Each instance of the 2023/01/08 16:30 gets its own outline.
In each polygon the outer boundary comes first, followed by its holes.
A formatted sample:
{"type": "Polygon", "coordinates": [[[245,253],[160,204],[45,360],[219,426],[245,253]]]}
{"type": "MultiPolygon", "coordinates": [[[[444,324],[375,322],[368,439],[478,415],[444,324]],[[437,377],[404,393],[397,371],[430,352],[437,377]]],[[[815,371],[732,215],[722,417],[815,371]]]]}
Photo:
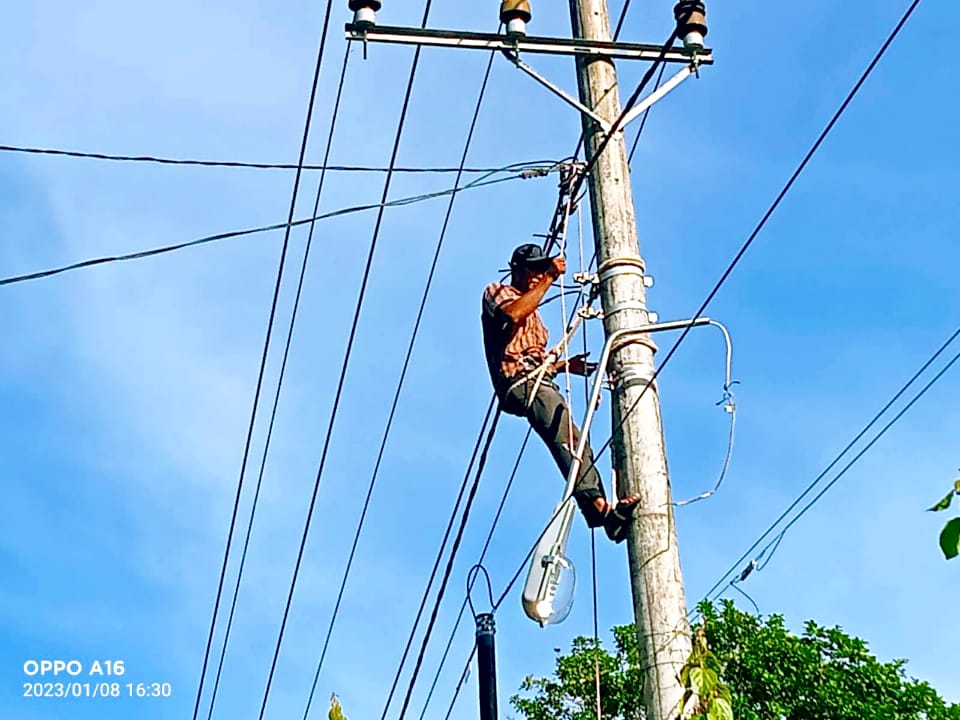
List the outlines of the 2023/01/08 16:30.
{"type": "Polygon", "coordinates": [[[131,683],[103,682],[99,683],[79,682],[37,682],[23,684],[23,697],[38,698],[167,698],[172,695],[172,687],[170,683],[131,683]]]}

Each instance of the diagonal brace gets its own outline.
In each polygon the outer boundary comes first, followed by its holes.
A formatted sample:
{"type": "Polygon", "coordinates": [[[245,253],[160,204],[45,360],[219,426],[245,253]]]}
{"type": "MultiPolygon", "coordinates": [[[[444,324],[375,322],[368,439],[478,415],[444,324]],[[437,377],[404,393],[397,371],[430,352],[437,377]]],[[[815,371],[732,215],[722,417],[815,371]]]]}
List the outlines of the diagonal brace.
{"type": "Polygon", "coordinates": [[[641,101],[637,103],[623,119],[620,127],[624,127],[666,96],[688,78],[697,73],[696,65],[692,64],[683,69],[672,77],[664,84],[641,101]]]}
{"type": "Polygon", "coordinates": [[[605,132],[609,132],[612,127],[611,123],[543,76],[534,69],[521,60],[518,54],[504,49],[503,53],[514,65],[569,104],[595,120],[605,132]]]}

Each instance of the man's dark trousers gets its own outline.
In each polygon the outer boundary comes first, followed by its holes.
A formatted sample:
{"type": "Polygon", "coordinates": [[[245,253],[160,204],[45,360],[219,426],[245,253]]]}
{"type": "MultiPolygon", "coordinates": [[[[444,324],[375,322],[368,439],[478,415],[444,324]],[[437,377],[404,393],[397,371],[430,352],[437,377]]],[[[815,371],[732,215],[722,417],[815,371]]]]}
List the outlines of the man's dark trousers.
{"type": "MultiPolygon", "coordinates": [[[[580,430],[571,420],[569,409],[557,386],[548,378],[543,379],[532,398],[530,396],[536,385],[535,377],[531,376],[512,389],[508,380],[501,395],[502,409],[509,414],[526,418],[535,432],[542,438],[566,481],[569,474],[580,438],[580,430]]],[[[594,503],[595,499],[605,497],[601,479],[595,466],[591,447],[586,442],[578,478],[574,488],[574,496],[589,525],[594,528],[602,524],[602,515],[594,503]]]]}

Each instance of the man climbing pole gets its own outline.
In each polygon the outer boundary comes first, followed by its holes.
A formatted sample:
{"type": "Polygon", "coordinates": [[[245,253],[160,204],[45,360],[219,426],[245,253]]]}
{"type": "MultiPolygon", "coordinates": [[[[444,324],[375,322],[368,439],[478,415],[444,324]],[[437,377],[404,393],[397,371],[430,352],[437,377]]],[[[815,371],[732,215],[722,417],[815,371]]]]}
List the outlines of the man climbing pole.
{"type": "MultiPolygon", "coordinates": [[[[526,244],[515,249],[510,262],[511,279],[509,284],[493,283],[486,288],[483,299],[482,322],[486,358],[492,381],[503,412],[527,419],[533,429],[543,440],[565,478],[569,475],[581,433],[571,419],[570,411],[553,378],[561,372],[587,377],[597,369],[596,363],[587,363],[585,355],[577,355],[566,361],[552,359],[547,352],[548,332],[542,321],[538,308],[549,288],[566,270],[565,258],[546,256],[538,245],[526,244]]],[[[589,527],[603,527],[611,540],[622,543],[639,498],[635,496],[621,500],[615,508],[607,501],[590,447],[586,444],[573,495],[589,527]]]]}

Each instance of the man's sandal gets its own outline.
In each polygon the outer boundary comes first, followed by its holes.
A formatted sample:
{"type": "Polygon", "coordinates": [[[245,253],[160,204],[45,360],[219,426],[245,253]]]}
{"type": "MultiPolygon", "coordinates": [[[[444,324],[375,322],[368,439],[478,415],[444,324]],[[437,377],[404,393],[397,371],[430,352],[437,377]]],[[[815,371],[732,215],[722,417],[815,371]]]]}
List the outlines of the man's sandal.
{"type": "Polygon", "coordinates": [[[628,529],[633,519],[635,511],[641,499],[639,495],[633,495],[620,501],[615,508],[608,508],[603,525],[608,538],[618,544],[623,542],[626,538],[628,529]]]}

